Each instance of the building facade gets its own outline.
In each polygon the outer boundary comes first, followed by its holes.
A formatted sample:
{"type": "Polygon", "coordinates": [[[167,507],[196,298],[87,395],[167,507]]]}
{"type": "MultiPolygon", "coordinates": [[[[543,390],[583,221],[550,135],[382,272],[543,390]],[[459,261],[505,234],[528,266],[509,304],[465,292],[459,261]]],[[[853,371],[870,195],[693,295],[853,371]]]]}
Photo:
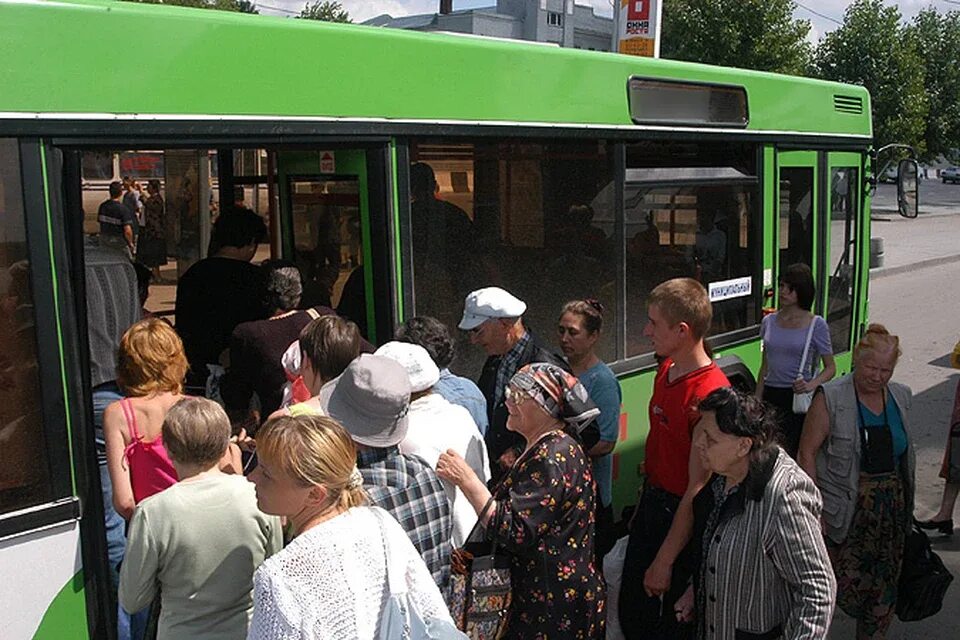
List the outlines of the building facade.
{"type": "Polygon", "coordinates": [[[408,16],[396,18],[385,14],[368,20],[362,24],[422,31],[451,32],[551,43],[566,47],[610,52],[614,25],[613,18],[597,15],[592,7],[575,4],[574,0],[497,0],[496,6],[439,13],[408,16]]]}

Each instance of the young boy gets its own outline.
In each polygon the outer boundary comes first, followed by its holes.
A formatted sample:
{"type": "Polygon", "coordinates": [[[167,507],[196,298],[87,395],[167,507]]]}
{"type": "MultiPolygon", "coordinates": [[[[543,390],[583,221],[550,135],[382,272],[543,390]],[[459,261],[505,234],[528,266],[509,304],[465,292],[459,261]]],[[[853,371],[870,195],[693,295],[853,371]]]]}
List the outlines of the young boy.
{"type": "Polygon", "coordinates": [[[140,502],[131,520],[126,554],[120,570],[119,601],[126,611],[138,611],[152,603],[159,586],[161,601],[158,638],[181,638],[230,639],[246,637],[252,607],[253,574],[263,560],[282,548],[282,533],[279,519],[259,512],[253,484],[243,476],[221,473],[219,463],[227,451],[232,428],[221,406],[204,398],[188,397],[177,402],[167,413],[162,429],[163,443],[178,474],[178,483],[140,502]]]}
{"type": "Polygon", "coordinates": [[[709,476],[691,445],[699,415],[695,408],[701,399],[717,388],[730,385],[705,348],[704,337],[711,324],[712,310],[707,292],[701,284],[691,278],[676,278],[658,285],[648,298],[648,321],[643,334],[652,341],[656,355],[663,359],[656,376],[649,411],[650,428],[645,451],[645,482],[639,503],[632,519],[620,597],[619,615],[624,634],[629,640],[680,639],[691,637],[692,629],[677,622],[676,601],[685,592],[691,571],[682,552],[690,538],[693,524],[692,500],[709,476]]]}

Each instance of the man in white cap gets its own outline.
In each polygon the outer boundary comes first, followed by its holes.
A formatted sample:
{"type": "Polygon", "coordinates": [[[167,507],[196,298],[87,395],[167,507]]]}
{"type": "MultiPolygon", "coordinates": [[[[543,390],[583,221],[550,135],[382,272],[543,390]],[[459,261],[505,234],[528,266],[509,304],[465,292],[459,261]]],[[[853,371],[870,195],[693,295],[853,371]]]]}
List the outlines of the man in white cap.
{"type": "MultiPolygon", "coordinates": [[[[407,433],[399,446],[401,453],[419,456],[435,470],[440,453],[452,450],[462,456],[477,476],[487,483],[490,476],[486,447],[477,426],[466,409],[451,403],[433,390],[440,378],[439,369],[425,348],[414,344],[394,341],[384,344],[374,353],[396,361],[405,368],[410,378],[411,396],[407,433]]],[[[454,484],[441,479],[450,502],[453,521],[453,544],[455,548],[462,546],[477,520],[476,511],[454,484]]]]}
{"type": "Polygon", "coordinates": [[[389,511],[402,526],[421,555],[441,591],[445,593],[449,581],[452,523],[449,504],[444,488],[433,469],[418,457],[401,453],[397,447],[407,434],[411,387],[406,369],[393,360],[378,355],[360,354],[341,375],[323,387],[320,394],[320,402],[325,413],[339,422],[350,434],[358,448],[357,466],[363,477],[363,483],[371,504],[389,511]]]}
{"type": "Polygon", "coordinates": [[[536,339],[524,326],[522,316],[526,309],[526,304],[500,287],[488,287],[474,291],[467,295],[459,328],[469,332],[471,343],[482,347],[488,356],[477,384],[487,400],[489,425],[485,438],[489,456],[493,462],[491,470],[494,481],[498,481],[502,474],[510,469],[524,447],[524,439],[519,435],[507,430],[506,423],[508,414],[505,403],[505,389],[511,377],[523,366],[532,362],[550,363],[569,371],[569,367],[563,358],[553,353],[536,339]]]}

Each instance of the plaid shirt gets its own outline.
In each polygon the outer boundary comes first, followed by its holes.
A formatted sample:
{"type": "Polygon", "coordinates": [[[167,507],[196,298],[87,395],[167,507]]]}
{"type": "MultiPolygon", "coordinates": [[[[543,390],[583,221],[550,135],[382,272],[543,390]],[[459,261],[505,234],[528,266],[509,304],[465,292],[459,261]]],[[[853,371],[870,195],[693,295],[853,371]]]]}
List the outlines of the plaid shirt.
{"type": "Polygon", "coordinates": [[[494,404],[495,407],[499,404],[505,392],[505,390],[510,380],[519,368],[519,364],[527,345],[531,339],[529,332],[524,332],[523,336],[517,342],[501,359],[497,371],[494,404]]]}
{"type": "Polygon", "coordinates": [[[378,506],[390,512],[403,528],[422,557],[442,593],[446,593],[450,572],[452,521],[449,504],[441,482],[433,470],[420,458],[400,453],[396,446],[382,449],[369,449],[359,452],[357,465],[363,477],[364,487],[372,505],[378,506]]]}

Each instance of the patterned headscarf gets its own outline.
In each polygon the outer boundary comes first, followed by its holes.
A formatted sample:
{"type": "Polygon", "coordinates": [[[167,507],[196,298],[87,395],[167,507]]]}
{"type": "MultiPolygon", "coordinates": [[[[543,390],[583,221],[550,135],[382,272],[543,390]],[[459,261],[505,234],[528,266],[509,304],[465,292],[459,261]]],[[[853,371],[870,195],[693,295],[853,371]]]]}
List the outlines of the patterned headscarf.
{"type": "Polygon", "coordinates": [[[586,390],[577,378],[555,365],[547,363],[533,363],[522,367],[511,379],[508,384],[526,393],[544,409],[551,416],[568,424],[578,433],[587,427],[601,412],[590,398],[586,390]]]}

